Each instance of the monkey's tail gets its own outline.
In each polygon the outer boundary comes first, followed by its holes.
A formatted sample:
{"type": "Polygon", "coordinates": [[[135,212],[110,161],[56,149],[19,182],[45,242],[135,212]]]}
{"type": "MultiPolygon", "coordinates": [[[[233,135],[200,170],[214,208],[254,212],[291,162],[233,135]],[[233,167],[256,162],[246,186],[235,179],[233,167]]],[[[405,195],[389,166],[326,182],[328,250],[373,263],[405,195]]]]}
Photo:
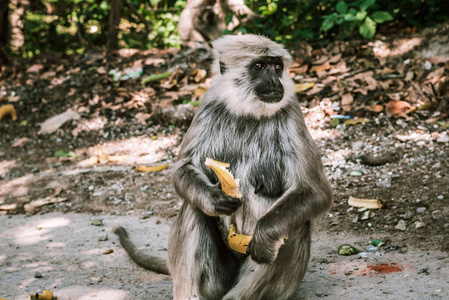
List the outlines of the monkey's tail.
{"type": "Polygon", "coordinates": [[[113,232],[119,236],[120,242],[123,247],[126,251],[131,259],[138,265],[144,268],[161,274],[170,275],[168,269],[166,260],[155,256],[148,255],[144,253],[135,246],[129,238],[126,230],[121,226],[113,228],[113,232]]]}

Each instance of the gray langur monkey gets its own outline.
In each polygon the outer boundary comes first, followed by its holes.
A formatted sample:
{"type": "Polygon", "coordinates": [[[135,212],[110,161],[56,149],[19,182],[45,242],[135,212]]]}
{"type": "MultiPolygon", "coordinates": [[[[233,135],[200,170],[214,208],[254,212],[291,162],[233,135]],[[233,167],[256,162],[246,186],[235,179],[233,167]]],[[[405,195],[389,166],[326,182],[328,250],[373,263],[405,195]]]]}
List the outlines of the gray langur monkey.
{"type": "MultiPolygon", "coordinates": [[[[332,200],[332,190],[325,176],[319,151],[306,127],[302,113],[294,92],[294,85],[287,71],[291,61],[289,53],[280,45],[258,35],[224,36],[213,43],[215,53],[214,78],[184,138],[173,176],[173,185],[184,202],[172,226],[168,246],[168,269],[174,284],[174,299],[279,300],[291,298],[299,286],[305,274],[310,254],[311,234],[311,221],[330,207],[332,200]],[[204,164],[206,157],[229,163],[232,174],[240,180],[241,199],[231,198],[222,192],[216,175],[204,164]],[[230,224],[235,224],[239,233],[253,236],[245,255],[235,252],[228,247],[226,239],[230,224]],[[288,237],[284,245],[281,241],[284,236],[288,237]]],[[[121,241],[129,253],[142,260],[140,264],[155,270],[150,258],[137,255],[123,228],[119,228],[121,241]]]]}

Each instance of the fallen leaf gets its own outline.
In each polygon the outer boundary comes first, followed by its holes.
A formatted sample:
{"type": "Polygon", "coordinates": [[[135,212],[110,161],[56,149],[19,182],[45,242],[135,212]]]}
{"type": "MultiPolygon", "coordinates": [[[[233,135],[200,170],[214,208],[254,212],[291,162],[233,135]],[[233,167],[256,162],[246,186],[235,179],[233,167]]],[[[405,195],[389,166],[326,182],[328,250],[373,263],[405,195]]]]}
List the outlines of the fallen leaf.
{"type": "Polygon", "coordinates": [[[50,118],[45,121],[41,124],[41,128],[38,134],[50,134],[54,132],[59,129],[62,125],[69,121],[74,120],[79,120],[81,117],[78,113],[70,109],[65,112],[50,118]]]}
{"type": "Polygon", "coordinates": [[[355,119],[350,119],[345,121],[345,124],[350,125],[356,125],[360,123],[364,123],[371,122],[371,120],[364,118],[357,118],[355,119]]]}
{"type": "Polygon", "coordinates": [[[428,57],[429,62],[433,64],[445,63],[449,61],[449,56],[433,56],[429,58],[428,57]]]}
{"type": "Polygon", "coordinates": [[[104,255],[105,253],[105,255],[113,253],[113,249],[109,249],[103,252],[104,255]]]}
{"type": "Polygon", "coordinates": [[[310,69],[310,72],[319,72],[327,70],[331,68],[330,64],[329,63],[329,62],[324,63],[326,64],[314,66],[310,69]]]}
{"type": "Polygon", "coordinates": [[[374,105],[372,106],[367,106],[366,105],[365,110],[374,112],[378,113],[383,111],[384,108],[383,105],[374,105]]]}
{"type": "Polygon", "coordinates": [[[384,76],[389,74],[396,73],[396,70],[390,68],[386,68],[382,70],[381,75],[384,76]]]}
{"type": "Polygon", "coordinates": [[[386,110],[387,116],[391,117],[392,116],[401,114],[405,113],[405,111],[411,107],[409,103],[404,101],[393,101],[395,100],[388,102],[386,105],[386,110]]]}
{"type": "Polygon", "coordinates": [[[150,117],[151,119],[152,114],[144,113],[140,112],[136,114],[135,117],[139,122],[140,124],[145,125],[147,124],[146,119],[147,121],[150,117]]]}
{"type": "Polygon", "coordinates": [[[32,201],[24,205],[24,208],[27,213],[34,213],[40,207],[45,205],[67,201],[68,198],[59,197],[55,197],[61,192],[59,191],[58,190],[55,194],[45,198],[32,201]]]}
{"type": "Polygon", "coordinates": [[[349,93],[342,95],[341,103],[342,109],[345,111],[350,111],[351,109],[351,105],[353,102],[353,96],[349,93]]]}
{"type": "Polygon", "coordinates": [[[302,74],[307,72],[308,68],[308,65],[304,65],[300,67],[291,67],[289,70],[289,71],[294,73],[298,75],[302,74]]]}
{"type": "Polygon", "coordinates": [[[44,67],[44,66],[40,64],[37,64],[30,66],[27,70],[26,72],[29,73],[37,73],[41,71],[44,67]]]}
{"type": "Polygon", "coordinates": [[[310,83],[301,83],[295,84],[295,93],[300,93],[310,89],[311,88],[316,84],[312,82],[308,82],[310,83]]]}
{"type": "Polygon", "coordinates": [[[193,76],[195,76],[194,79],[194,81],[198,83],[203,80],[206,76],[207,75],[207,71],[203,69],[195,69],[192,73],[193,76]]]}

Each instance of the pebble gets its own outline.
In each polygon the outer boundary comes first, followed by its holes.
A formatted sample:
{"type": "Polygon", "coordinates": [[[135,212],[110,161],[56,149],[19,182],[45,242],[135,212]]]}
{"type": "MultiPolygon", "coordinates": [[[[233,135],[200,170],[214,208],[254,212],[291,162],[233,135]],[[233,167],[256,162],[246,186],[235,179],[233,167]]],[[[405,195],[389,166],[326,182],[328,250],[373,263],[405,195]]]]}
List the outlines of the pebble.
{"type": "Polygon", "coordinates": [[[377,186],[383,187],[387,187],[387,188],[391,187],[391,184],[389,180],[380,180],[377,182],[377,186]]]}
{"type": "Polygon", "coordinates": [[[423,222],[417,221],[413,224],[415,225],[415,229],[421,228],[426,226],[425,225],[423,222]]]}
{"type": "Polygon", "coordinates": [[[404,220],[408,220],[412,219],[413,215],[413,213],[409,211],[410,212],[407,212],[399,217],[403,218],[404,220]]]}
{"type": "Polygon", "coordinates": [[[108,240],[108,235],[102,235],[104,236],[100,236],[98,239],[99,242],[106,241],[108,240]]]}
{"type": "Polygon", "coordinates": [[[442,143],[448,143],[449,141],[449,136],[446,134],[442,134],[438,139],[437,137],[437,142],[442,143]]]}
{"type": "Polygon", "coordinates": [[[421,207],[417,208],[417,213],[423,213],[426,209],[426,207],[421,207]]]}
{"type": "Polygon", "coordinates": [[[34,277],[35,278],[42,278],[42,274],[39,272],[35,272],[34,277]]]}
{"type": "Polygon", "coordinates": [[[405,231],[406,229],[406,224],[404,220],[400,220],[396,226],[395,227],[396,230],[405,231]]]}
{"type": "Polygon", "coordinates": [[[440,168],[441,167],[441,163],[439,162],[435,163],[432,167],[433,168],[440,168]]]}
{"type": "Polygon", "coordinates": [[[443,200],[444,198],[444,196],[442,195],[438,195],[437,198],[439,200],[443,200]]]}

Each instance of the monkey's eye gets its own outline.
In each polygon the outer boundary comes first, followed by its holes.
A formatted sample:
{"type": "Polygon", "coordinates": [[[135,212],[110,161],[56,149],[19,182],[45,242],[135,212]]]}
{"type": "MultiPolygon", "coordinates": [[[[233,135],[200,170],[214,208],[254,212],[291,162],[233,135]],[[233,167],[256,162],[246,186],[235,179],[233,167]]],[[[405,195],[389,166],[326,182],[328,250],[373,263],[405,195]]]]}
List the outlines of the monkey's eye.
{"type": "Polygon", "coordinates": [[[279,64],[275,64],[274,68],[276,69],[274,70],[282,70],[282,66],[279,64]]]}
{"type": "Polygon", "coordinates": [[[262,63],[255,63],[254,67],[255,67],[256,70],[262,70],[264,66],[262,63]]]}

